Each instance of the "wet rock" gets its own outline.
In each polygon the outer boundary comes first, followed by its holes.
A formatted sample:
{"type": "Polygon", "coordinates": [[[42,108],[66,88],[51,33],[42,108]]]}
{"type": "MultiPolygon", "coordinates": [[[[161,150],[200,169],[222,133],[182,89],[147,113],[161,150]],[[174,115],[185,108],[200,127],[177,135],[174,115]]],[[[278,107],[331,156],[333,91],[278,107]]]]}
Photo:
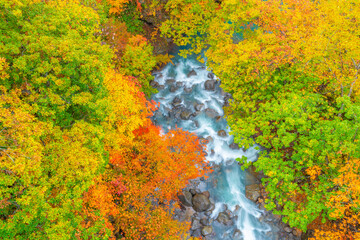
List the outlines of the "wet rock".
{"type": "Polygon", "coordinates": [[[208,78],[213,79],[214,79],[215,75],[213,73],[209,72],[207,75],[208,78]]]}
{"type": "Polygon", "coordinates": [[[196,111],[202,111],[205,107],[206,106],[202,103],[198,104],[197,103],[194,107],[196,111]]]}
{"type": "Polygon", "coordinates": [[[195,189],[190,189],[189,191],[192,195],[193,196],[197,193],[195,189]]]}
{"type": "Polygon", "coordinates": [[[215,85],[216,81],[214,80],[207,80],[206,82],[205,80],[204,88],[205,86],[205,90],[210,91],[214,91],[215,89],[215,85]]]}
{"type": "Polygon", "coordinates": [[[209,209],[207,210],[209,211],[213,211],[215,208],[215,204],[211,203],[211,205],[209,209]]]}
{"type": "Polygon", "coordinates": [[[226,225],[231,225],[232,223],[232,221],[229,216],[226,212],[220,212],[216,220],[220,223],[226,225]]]}
{"type": "MultiPolygon", "coordinates": [[[[199,128],[200,126],[199,122],[195,120],[193,120],[194,124],[196,128],[199,128]]],[[[196,115],[193,116],[196,117],[196,115]]]]}
{"type": "Polygon", "coordinates": [[[201,228],[200,220],[198,218],[194,218],[192,219],[191,230],[195,230],[201,228]]]}
{"type": "Polygon", "coordinates": [[[208,221],[209,222],[207,217],[203,217],[200,221],[201,224],[204,225],[208,225],[208,221]]]}
{"type": "Polygon", "coordinates": [[[201,231],[202,235],[205,236],[209,235],[213,232],[213,228],[210,226],[204,226],[201,231]]]}
{"type": "Polygon", "coordinates": [[[167,79],[166,81],[166,85],[173,85],[175,83],[175,79],[167,79]]]}
{"type": "Polygon", "coordinates": [[[233,212],[229,211],[231,210],[226,210],[226,212],[230,218],[233,218],[234,216],[233,212]]]}
{"type": "Polygon", "coordinates": [[[200,177],[200,181],[205,181],[205,178],[204,177],[200,177]]]}
{"type": "Polygon", "coordinates": [[[191,207],[192,205],[192,194],[188,191],[184,190],[183,192],[178,195],[178,197],[181,203],[186,206],[191,207]]]}
{"type": "Polygon", "coordinates": [[[206,216],[210,216],[212,213],[212,211],[207,211],[204,213],[206,216]]]}
{"type": "Polygon", "coordinates": [[[192,114],[193,113],[189,110],[186,109],[184,110],[180,113],[180,118],[183,120],[189,120],[192,114]]]}
{"type": "Polygon", "coordinates": [[[241,238],[241,231],[238,229],[236,229],[233,234],[233,238],[232,236],[233,240],[240,240],[241,238]]]}
{"type": "Polygon", "coordinates": [[[224,130],[219,130],[217,134],[218,134],[218,136],[222,137],[226,137],[227,135],[226,131],[224,130]]]}
{"type": "Polygon", "coordinates": [[[234,150],[239,150],[240,149],[239,145],[233,142],[233,143],[230,144],[229,147],[234,150]]]}
{"type": "Polygon", "coordinates": [[[159,84],[158,89],[162,90],[166,87],[164,85],[160,85],[159,84]]]}
{"type": "Polygon", "coordinates": [[[207,210],[211,207],[211,203],[208,197],[207,197],[203,194],[195,194],[197,195],[193,196],[192,201],[194,210],[198,212],[202,212],[207,210]]]}
{"type": "Polygon", "coordinates": [[[173,93],[177,91],[179,88],[177,86],[173,85],[171,85],[169,89],[169,91],[173,93]]]}
{"type": "Polygon", "coordinates": [[[206,108],[204,111],[207,116],[211,118],[215,118],[216,117],[220,115],[215,111],[216,110],[210,108],[206,108]]]}
{"type": "Polygon", "coordinates": [[[210,196],[210,195],[209,191],[205,191],[201,193],[206,196],[208,199],[210,196]]]}
{"type": "Polygon", "coordinates": [[[252,185],[247,185],[245,188],[246,197],[251,200],[255,202],[257,201],[257,200],[260,196],[260,185],[258,184],[250,184],[252,185]]]}
{"type": "Polygon", "coordinates": [[[210,136],[206,137],[206,139],[207,139],[209,143],[213,142],[213,138],[210,136]]]}
{"type": "Polygon", "coordinates": [[[288,233],[292,232],[292,229],[290,227],[286,227],[285,226],[284,231],[288,233]]]}
{"type": "Polygon", "coordinates": [[[184,83],[182,82],[176,82],[176,86],[179,87],[183,87],[184,83]]]}
{"type": "Polygon", "coordinates": [[[172,106],[175,107],[175,108],[180,106],[182,102],[181,98],[177,96],[173,99],[172,104],[172,106]]]}
{"type": "Polygon", "coordinates": [[[150,86],[154,88],[158,88],[159,87],[159,83],[153,80],[151,81],[150,82],[150,86]]]}
{"type": "Polygon", "coordinates": [[[193,76],[196,76],[197,74],[195,70],[192,70],[187,74],[187,78],[189,78],[193,76]]]}
{"type": "Polygon", "coordinates": [[[184,86],[186,87],[184,87],[184,92],[189,94],[190,93],[192,92],[194,87],[193,86],[189,87],[184,86]]]}

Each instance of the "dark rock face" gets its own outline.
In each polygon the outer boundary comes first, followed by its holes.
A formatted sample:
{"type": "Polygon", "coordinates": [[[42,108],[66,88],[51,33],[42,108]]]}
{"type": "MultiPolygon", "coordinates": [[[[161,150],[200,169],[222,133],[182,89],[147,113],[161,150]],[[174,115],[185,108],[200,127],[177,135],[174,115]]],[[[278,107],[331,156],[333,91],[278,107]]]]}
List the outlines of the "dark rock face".
{"type": "Polygon", "coordinates": [[[226,225],[231,225],[232,223],[232,221],[228,214],[225,212],[220,212],[216,220],[220,223],[226,225]]]}
{"type": "Polygon", "coordinates": [[[260,185],[258,184],[251,184],[253,185],[249,185],[245,187],[246,197],[251,200],[255,202],[256,202],[259,197],[261,196],[260,191],[260,185]]]}
{"type": "Polygon", "coordinates": [[[208,197],[207,197],[203,194],[195,194],[197,195],[193,196],[192,201],[194,210],[198,212],[202,212],[208,210],[210,208],[211,204],[211,203],[208,197]]]}
{"type": "Polygon", "coordinates": [[[184,110],[180,113],[180,118],[183,120],[189,120],[192,115],[192,112],[189,110],[186,109],[184,110]]]}
{"type": "Polygon", "coordinates": [[[174,108],[175,106],[175,108],[180,106],[182,102],[181,98],[177,96],[173,99],[172,104],[174,108]]]}
{"type": "Polygon", "coordinates": [[[222,137],[226,137],[227,135],[226,131],[224,130],[219,130],[217,134],[218,134],[218,136],[222,137]]]}
{"type": "Polygon", "coordinates": [[[192,194],[188,191],[184,190],[181,194],[178,195],[178,197],[181,203],[185,206],[191,207],[192,205],[192,194]]]}
{"type": "Polygon", "coordinates": [[[205,236],[206,236],[212,233],[213,231],[212,227],[210,226],[204,226],[201,231],[202,235],[205,236]]]}
{"type": "Polygon", "coordinates": [[[215,89],[215,85],[216,81],[214,80],[207,80],[204,85],[205,86],[205,90],[210,91],[214,91],[215,89]]]}
{"type": "Polygon", "coordinates": [[[189,78],[192,76],[196,76],[197,74],[195,70],[191,70],[187,75],[188,79],[189,78]]]}

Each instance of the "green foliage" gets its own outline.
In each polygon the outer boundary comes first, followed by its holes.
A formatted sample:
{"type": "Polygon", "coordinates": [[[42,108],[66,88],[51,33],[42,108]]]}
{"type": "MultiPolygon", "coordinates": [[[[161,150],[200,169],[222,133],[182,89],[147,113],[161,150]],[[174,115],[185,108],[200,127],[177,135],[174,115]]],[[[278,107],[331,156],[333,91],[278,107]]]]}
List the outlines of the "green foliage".
{"type": "Polygon", "coordinates": [[[140,20],[141,13],[140,12],[137,8],[135,1],[130,1],[125,4],[124,10],[120,13],[118,17],[121,21],[125,23],[128,31],[134,34],[139,34],[144,33],[143,27],[144,23],[140,20]]]}

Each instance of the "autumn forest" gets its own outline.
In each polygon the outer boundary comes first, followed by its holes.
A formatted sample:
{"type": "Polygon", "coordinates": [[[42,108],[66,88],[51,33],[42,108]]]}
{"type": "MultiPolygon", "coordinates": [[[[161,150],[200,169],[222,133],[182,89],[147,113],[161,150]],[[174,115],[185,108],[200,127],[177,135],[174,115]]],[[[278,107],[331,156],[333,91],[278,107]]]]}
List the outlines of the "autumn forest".
{"type": "MultiPolygon", "coordinates": [[[[250,169],[260,176],[262,194],[255,203],[293,229],[295,239],[353,240],[360,237],[360,0],[85,0],[0,0],[0,239],[220,239],[204,233],[204,223],[199,238],[193,235],[194,221],[181,221],[174,216],[176,211],[187,208],[178,196],[195,179],[207,179],[214,170],[207,160],[209,138],[205,139],[176,125],[166,131],[154,123],[153,116],[161,104],[151,99],[162,87],[153,79],[166,65],[176,65],[174,59],[196,56],[228,98],[223,110],[233,142],[245,151],[256,148],[258,155],[254,162],[241,155],[236,159],[243,170],[250,169]]],[[[188,121],[196,115],[187,115],[184,111],[178,117],[188,121]]]]}

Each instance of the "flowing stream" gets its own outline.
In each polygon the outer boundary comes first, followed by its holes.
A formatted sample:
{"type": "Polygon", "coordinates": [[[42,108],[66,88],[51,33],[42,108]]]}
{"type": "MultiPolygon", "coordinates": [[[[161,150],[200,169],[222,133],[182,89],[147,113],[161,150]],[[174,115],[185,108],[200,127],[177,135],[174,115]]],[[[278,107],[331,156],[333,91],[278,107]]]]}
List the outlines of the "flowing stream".
{"type": "Polygon", "coordinates": [[[151,98],[160,104],[158,111],[154,114],[153,121],[162,127],[165,132],[176,126],[194,133],[208,141],[207,148],[207,161],[214,166],[214,172],[210,174],[209,178],[199,186],[203,191],[208,190],[216,208],[212,212],[210,218],[216,219],[219,213],[228,209],[234,214],[232,224],[227,226],[216,221],[212,221],[213,234],[205,239],[233,239],[256,240],[273,239],[272,234],[273,229],[267,224],[259,220],[262,213],[254,203],[245,197],[245,188],[246,174],[237,163],[235,159],[246,156],[249,162],[257,159],[257,151],[252,148],[245,151],[233,143],[233,137],[229,135],[229,128],[224,117],[223,106],[228,96],[220,87],[220,81],[211,73],[207,71],[205,65],[195,60],[195,56],[185,59],[177,56],[175,60],[160,71],[154,74],[156,78],[152,84],[160,91],[151,98]]]}

